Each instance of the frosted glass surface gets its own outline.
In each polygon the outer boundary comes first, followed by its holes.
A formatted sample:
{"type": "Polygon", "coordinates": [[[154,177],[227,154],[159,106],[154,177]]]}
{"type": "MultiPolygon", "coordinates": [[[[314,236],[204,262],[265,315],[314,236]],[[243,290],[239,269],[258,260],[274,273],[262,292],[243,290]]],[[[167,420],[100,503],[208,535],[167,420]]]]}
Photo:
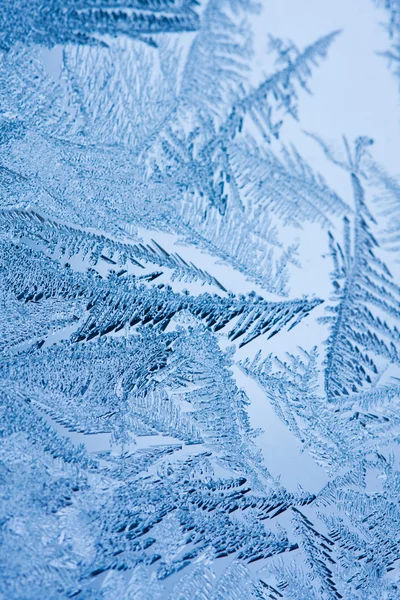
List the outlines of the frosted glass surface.
{"type": "Polygon", "coordinates": [[[400,600],[400,105],[400,0],[59,0],[0,0],[0,600],[400,600]]]}

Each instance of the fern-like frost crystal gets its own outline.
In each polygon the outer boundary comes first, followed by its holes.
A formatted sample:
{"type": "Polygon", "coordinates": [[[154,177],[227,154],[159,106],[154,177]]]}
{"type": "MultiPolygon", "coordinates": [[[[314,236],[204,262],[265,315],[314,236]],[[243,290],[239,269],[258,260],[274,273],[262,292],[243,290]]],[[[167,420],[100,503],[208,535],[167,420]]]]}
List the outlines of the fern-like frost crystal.
{"type": "Polygon", "coordinates": [[[365,9],[322,3],[314,15],[291,0],[260,2],[249,0],[15,0],[0,7],[0,600],[396,600],[400,600],[400,302],[399,263],[400,183],[382,149],[393,142],[397,114],[371,123],[370,97],[379,65],[370,31],[378,13],[389,15],[390,62],[397,62],[400,7],[392,0],[365,9]],[[377,135],[376,151],[366,134],[349,143],[345,127],[377,135]],[[333,22],[331,32],[319,24],[333,22]],[[345,77],[354,68],[354,82],[345,77]]]}

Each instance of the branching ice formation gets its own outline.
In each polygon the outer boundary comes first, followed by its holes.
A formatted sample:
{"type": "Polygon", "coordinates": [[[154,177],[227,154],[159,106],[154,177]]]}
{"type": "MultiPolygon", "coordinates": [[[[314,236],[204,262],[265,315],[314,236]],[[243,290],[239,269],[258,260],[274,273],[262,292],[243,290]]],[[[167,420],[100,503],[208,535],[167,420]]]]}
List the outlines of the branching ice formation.
{"type": "Polygon", "coordinates": [[[384,52],[381,54],[387,59],[389,63],[394,69],[396,76],[400,76],[399,64],[400,60],[400,5],[399,0],[375,0],[376,4],[385,8],[388,13],[389,18],[388,23],[385,23],[385,27],[392,43],[391,45],[391,49],[384,52]]]}
{"type": "MultiPolygon", "coordinates": [[[[0,599],[163,600],[400,600],[399,444],[400,440],[400,288],[396,269],[400,197],[398,180],[377,158],[368,137],[357,137],[353,150],[344,136],[345,158],[333,151],[320,130],[306,139],[299,125],[316,66],[326,70],[343,98],[352,92],[343,83],[342,72],[325,61],[342,43],[337,30],[301,47],[275,36],[270,4],[243,0],[73,0],[44,2],[21,0],[0,6],[0,599]]],[[[395,61],[397,3],[385,2],[390,12],[395,61]]],[[[332,106],[320,107],[328,122],[332,106]]]]}
{"type": "Polygon", "coordinates": [[[2,29],[0,46],[7,49],[17,42],[40,44],[49,47],[59,44],[73,43],[78,44],[105,44],[104,36],[127,35],[134,38],[139,38],[143,35],[173,32],[192,31],[198,27],[198,18],[193,8],[193,0],[181,0],[177,2],[150,0],[129,0],[116,5],[106,0],[102,3],[95,0],[70,0],[67,4],[54,0],[44,5],[36,0],[19,0],[14,4],[5,3],[0,10],[2,29]]]}

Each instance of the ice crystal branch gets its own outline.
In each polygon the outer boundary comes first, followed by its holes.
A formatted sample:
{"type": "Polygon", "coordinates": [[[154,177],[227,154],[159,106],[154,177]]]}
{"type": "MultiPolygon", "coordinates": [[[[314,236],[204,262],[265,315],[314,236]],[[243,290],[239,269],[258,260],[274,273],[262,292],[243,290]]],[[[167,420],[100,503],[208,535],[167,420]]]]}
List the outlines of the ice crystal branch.
{"type": "Polygon", "coordinates": [[[2,26],[2,34],[0,40],[0,46],[8,48],[17,42],[40,44],[49,47],[59,44],[73,43],[78,44],[105,44],[104,37],[109,36],[113,37],[122,34],[136,38],[144,35],[173,32],[194,31],[198,26],[198,17],[194,10],[194,1],[184,0],[172,3],[167,0],[162,2],[133,0],[128,0],[115,7],[106,0],[102,3],[83,0],[71,0],[62,3],[57,0],[53,0],[45,6],[36,0],[19,0],[15,5],[4,4],[0,11],[0,22],[2,26]]]}

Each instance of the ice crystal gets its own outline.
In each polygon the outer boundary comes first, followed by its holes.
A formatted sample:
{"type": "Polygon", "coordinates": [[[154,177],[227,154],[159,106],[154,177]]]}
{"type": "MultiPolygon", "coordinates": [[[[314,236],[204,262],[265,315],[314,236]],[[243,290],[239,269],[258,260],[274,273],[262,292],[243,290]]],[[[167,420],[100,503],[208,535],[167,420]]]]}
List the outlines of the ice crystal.
{"type": "MultiPolygon", "coordinates": [[[[387,115],[374,126],[371,109],[360,110],[373,92],[374,80],[360,68],[376,48],[367,31],[378,12],[369,2],[366,8],[328,4],[316,9],[316,28],[307,6],[302,17],[292,1],[265,3],[240,0],[76,0],[43,2],[20,0],[0,5],[0,599],[165,600],[400,600],[399,558],[400,326],[398,266],[400,185],[383,149],[393,141],[396,118],[387,115]],[[370,132],[377,144],[365,134],[337,149],[342,129],[370,132]],[[339,106],[357,107],[350,126],[339,106]],[[345,54],[349,38],[359,51],[345,54]],[[319,24],[333,21],[330,32],[319,24]],[[354,68],[354,83],[345,77],[354,68]]],[[[399,13],[396,1],[387,2],[393,48],[386,56],[396,61],[399,13]]]]}

